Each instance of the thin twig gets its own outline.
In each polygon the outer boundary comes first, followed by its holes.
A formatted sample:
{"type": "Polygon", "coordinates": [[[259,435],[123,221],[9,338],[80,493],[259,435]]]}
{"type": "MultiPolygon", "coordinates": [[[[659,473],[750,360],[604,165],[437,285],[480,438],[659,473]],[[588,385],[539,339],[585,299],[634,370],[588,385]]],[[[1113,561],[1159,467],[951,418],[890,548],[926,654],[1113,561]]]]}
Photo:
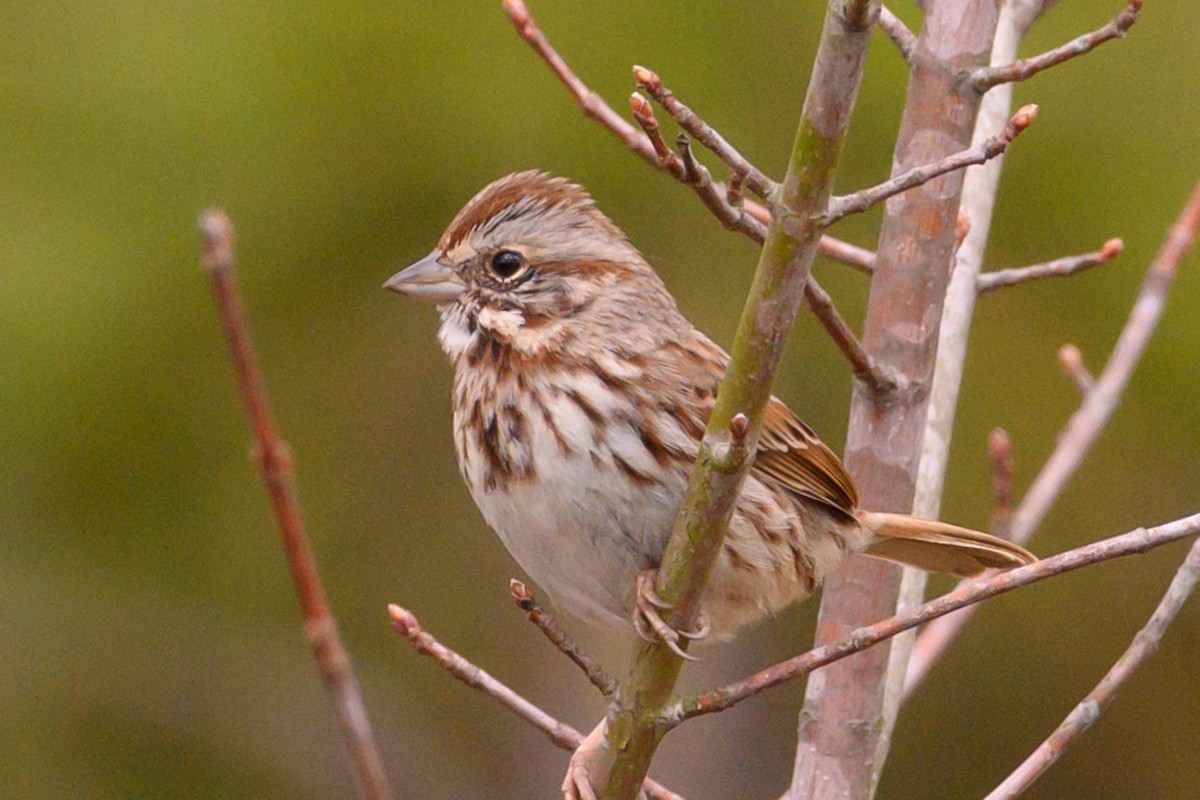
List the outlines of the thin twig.
{"type": "Polygon", "coordinates": [[[1081,352],[1078,347],[1072,344],[1066,344],[1059,349],[1058,358],[1060,366],[1063,370],[1072,380],[1082,395],[1086,397],[1092,390],[1095,384],[1095,379],[1086,366],[1081,352]]]}
{"type": "Polygon", "coordinates": [[[523,582],[513,579],[510,583],[510,593],[515,603],[525,614],[527,619],[537,627],[551,643],[581,669],[589,681],[606,697],[611,697],[619,687],[619,682],[609,674],[593,659],[584,653],[566,634],[546,611],[537,604],[532,594],[523,582]]]}
{"type": "Polygon", "coordinates": [[[693,717],[722,711],[757,694],[859,652],[930,620],[1035,582],[1110,559],[1145,552],[1170,542],[1200,534],[1200,512],[1172,522],[1150,528],[1142,528],[1058,554],[1029,565],[981,579],[968,579],[952,591],[920,606],[877,623],[859,628],[838,640],[769,667],[744,679],[681,701],[669,710],[661,723],[673,726],[693,717]]]}
{"type": "MultiPolygon", "coordinates": [[[[432,635],[422,629],[415,615],[399,605],[391,604],[388,609],[393,628],[412,645],[417,652],[431,658],[453,676],[468,686],[490,696],[547,736],[555,746],[568,751],[574,750],[583,740],[582,734],[570,725],[555,718],[461,655],[445,646],[432,635]]],[[[643,786],[654,800],[683,800],[680,796],[648,778],[643,786]]]]}
{"type": "MultiPolygon", "coordinates": [[[[548,65],[575,99],[585,114],[611,132],[648,163],[690,186],[725,227],[740,233],[761,245],[771,218],[770,210],[759,204],[745,199],[741,205],[731,201],[727,187],[722,198],[722,186],[716,183],[700,189],[686,180],[684,164],[674,153],[664,162],[650,137],[637,131],[583,82],[550,44],[521,0],[505,0],[504,8],[520,35],[548,65]]],[[[862,271],[869,271],[874,261],[874,253],[827,235],[821,235],[817,250],[824,256],[852,266],[862,271]]],[[[821,319],[822,323],[837,342],[842,333],[839,329],[831,328],[829,320],[821,319]]]]}
{"type": "Polygon", "coordinates": [[[903,383],[900,375],[883,367],[867,352],[855,334],[836,309],[830,296],[811,274],[805,288],[805,300],[811,311],[823,325],[838,348],[849,362],[854,375],[866,385],[874,395],[882,395],[896,390],[903,383]]]}
{"type": "Polygon", "coordinates": [[[868,275],[873,272],[875,257],[874,252],[823,234],[820,244],[820,251],[821,255],[852,267],[861,272],[868,275]]]}
{"type": "Polygon", "coordinates": [[[904,22],[893,14],[888,7],[882,6],[878,23],[882,31],[888,36],[899,51],[906,62],[912,63],[917,46],[917,38],[904,22]]]}
{"type": "Polygon", "coordinates": [[[1106,25],[1092,32],[1080,36],[1061,46],[1034,57],[1018,60],[1008,65],[983,67],[972,72],[970,79],[975,88],[982,92],[999,84],[1026,80],[1044,70],[1089,52],[1101,44],[1116,38],[1122,38],[1136,21],[1144,0],[1129,0],[1125,8],[1106,25]]]}
{"type": "MultiPolygon", "coordinates": [[[[825,210],[863,72],[879,0],[847,0],[829,5],[788,164],[775,199],[778,206],[761,251],[755,275],[730,352],[730,358],[657,573],[654,590],[669,606],[662,621],[675,630],[691,630],[697,622],[701,599],[721,549],[744,480],[749,472],[785,337],[797,315],[821,233],[811,222],[825,210]]],[[[636,649],[631,669],[605,719],[603,747],[588,762],[584,779],[600,785],[596,794],[605,800],[627,800],[635,796],[665,732],[656,719],[669,706],[683,660],[662,643],[642,643],[636,649]]]]}
{"type": "MultiPolygon", "coordinates": [[[[1161,317],[1180,264],[1194,242],[1200,223],[1200,182],[1196,183],[1186,204],[1148,270],[1128,320],[1101,374],[1059,436],[1056,447],[1027,491],[1012,518],[1010,528],[1011,540],[1024,545],[1056,501],[1110,418],[1161,317]]],[[[923,630],[913,648],[905,681],[905,698],[910,695],[972,616],[975,609],[968,609],[942,619],[923,630]]]]}
{"type": "Polygon", "coordinates": [[[859,213],[888,198],[922,185],[946,173],[983,163],[1005,152],[1009,144],[1035,121],[1038,110],[1036,105],[1031,104],[1023,107],[1012,117],[1003,132],[979,144],[931,163],[917,167],[880,184],[848,195],[831,198],[828,209],[819,219],[819,224],[826,226],[850,214],[859,213]]]}
{"type": "Polygon", "coordinates": [[[202,240],[201,266],[207,275],[219,311],[231,359],[255,443],[253,454],[278,526],[304,621],[304,629],[325,687],[332,700],[344,741],[350,752],[362,795],[373,800],[386,800],[392,797],[358,682],[322,585],[294,489],[291,452],[278,433],[266,395],[265,382],[250,338],[235,275],[234,229],[229,217],[221,210],[209,209],[200,216],[199,227],[202,240]]]}
{"type": "Polygon", "coordinates": [[[675,140],[679,154],[678,159],[683,164],[683,175],[678,179],[692,188],[702,202],[727,229],[739,232],[760,243],[765,239],[767,226],[749,213],[745,203],[739,206],[732,205],[729,201],[727,189],[713,180],[708,169],[697,160],[690,146],[690,141],[685,133],[680,133],[675,140]]]}
{"type": "Polygon", "coordinates": [[[677,157],[666,144],[661,134],[657,120],[650,103],[639,92],[633,92],[630,97],[631,112],[636,121],[650,140],[657,156],[657,165],[672,171],[669,162],[677,157]]]}
{"type": "Polygon", "coordinates": [[[654,71],[641,66],[634,66],[633,71],[636,83],[654,98],[684,130],[716,155],[738,175],[748,188],[762,198],[771,201],[777,185],[748,160],[717,131],[690,108],[679,100],[654,71]]]}
{"type": "Polygon", "coordinates": [[[1015,494],[1012,444],[1008,433],[1002,428],[996,427],[990,435],[987,442],[988,456],[992,471],[993,510],[989,527],[992,534],[1004,538],[1008,537],[1009,526],[1014,509],[1015,494]]]}
{"type": "Polygon", "coordinates": [[[1131,644],[1099,683],[1068,715],[1053,733],[1007,778],[984,800],[1012,800],[1022,794],[1062,756],[1063,752],[1093,725],[1103,711],[1115,698],[1117,692],[1158,648],[1166,631],[1187,599],[1193,592],[1200,577],[1200,540],[1191,548],[1156,609],[1146,624],[1136,635],[1131,644]]]}
{"type": "Polygon", "coordinates": [[[982,294],[1001,288],[1043,278],[1068,276],[1090,268],[1108,263],[1117,257],[1124,249],[1123,239],[1118,238],[1108,240],[1098,251],[1063,258],[1022,268],[1001,270],[981,274],[977,280],[977,291],[982,294]]]}

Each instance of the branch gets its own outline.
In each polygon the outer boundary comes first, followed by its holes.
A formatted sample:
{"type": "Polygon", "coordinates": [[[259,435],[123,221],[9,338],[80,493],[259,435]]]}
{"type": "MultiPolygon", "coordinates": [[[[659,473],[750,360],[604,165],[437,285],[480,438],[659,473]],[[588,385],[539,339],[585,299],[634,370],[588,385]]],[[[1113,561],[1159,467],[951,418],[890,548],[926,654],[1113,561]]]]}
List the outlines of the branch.
{"type": "MultiPolygon", "coordinates": [[[[648,102],[642,105],[643,98],[631,99],[635,120],[644,128],[642,135],[604,102],[602,98],[585,85],[546,39],[522,0],[505,0],[504,8],[519,33],[549,66],[575,99],[584,113],[622,140],[631,150],[650,164],[691,187],[709,209],[726,228],[741,233],[761,245],[772,216],[766,207],[746,200],[739,206],[728,190],[713,181],[703,185],[688,180],[684,162],[668,149],[660,133],[652,134],[650,128],[658,132],[658,123],[648,102]]],[[[823,234],[817,243],[821,254],[868,272],[874,260],[874,253],[823,234]]],[[[846,325],[835,326],[832,317],[818,318],[842,349],[846,325]]],[[[731,184],[745,180],[749,173],[735,172],[731,184]]],[[[696,119],[715,135],[720,135],[699,118],[696,119]]],[[[754,173],[762,173],[745,162],[754,173]]],[[[866,382],[871,385],[880,381],[872,379],[866,382]]]]}
{"type": "Polygon", "coordinates": [[[221,210],[209,209],[200,216],[199,227],[202,240],[201,266],[207,275],[219,311],[231,359],[255,443],[253,454],[279,529],[304,622],[304,629],[326,690],[332,700],[342,735],[353,761],[360,790],[369,800],[386,800],[392,796],[373,735],[360,687],[328,603],[294,492],[291,454],[285,442],[279,437],[265,391],[265,383],[245,321],[243,308],[234,273],[234,231],[229,217],[221,210]]]}
{"type": "Polygon", "coordinates": [[[745,184],[749,189],[764,199],[770,201],[778,187],[735,148],[717,131],[677,98],[672,91],[664,86],[659,76],[651,70],[641,66],[635,66],[633,70],[636,83],[648,92],[671,116],[684,130],[720,158],[745,184]]]}
{"type": "Polygon", "coordinates": [[[873,272],[875,258],[875,254],[868,250],[834,238],[827,235],[823,235],[820,242],[820,254],[826,257],[852,267],[859,271],[869,275],[873,272]]]}
{"type": "Polygon", "coordinates": [[[1101,249],[1090,253],[1062,258],[1051,261],[1022,268],[995,271],[979,275],[977,281],[978,293],[983,294],[1004,287],[1011,286],[1028,281],[1052,277],[1065,277],[1093,267],[1105,264],[1116,258],[1124,250],[1124,241],[1118,237],[1105,242],[1101,249]]]}
{"type": "Polygon", "coordinates": [[[881,6],[881,10],[878,24],[883,32],[888,36],[899,51],[905,61],[911,64],[913,60],[917,45],[917,38],[902,20],[897,17],[885,6],[881,6]]]}
{"type": "Polygon", "coordinates": [[[1035,120],[1038,110],[1036,105],[1031,104],[1023,107],[1013,116],[1003,132],[979,144],[931,163],[914,168],[876,186],[861,190],[852,194],[831,199],[828,210],[819,218],[819,225],[827,226],[848,215],[865,211],[880,202],[901,193],[925,184],[941,175],[985,162],[1005,152],[1009,144],[1035,120]]]}
{"type": "Polygon", "coordinates": [[[1166,631],[1187,599],[1193,592],[1200,577],[1200,540],[1192,547],[1153,614],[1122,655],[1100,682],[1068,715],[1055,731],[1007,778],[984,800],[1012,800],[1022,794],[1050,767],[1057,762],[1065,750],[1093,725],[1103,711],[1115,698],[1117,692],[1158,648],[1166,631]]]}
{"type": "MultiPolygon", "coordinates": [[[[857,482],[862,506],[936,518],[944,461],[925,457],[925,437],[948,411],[933,405],[929,383],[940,346],[938,334],[955,256],[957,215],[965,174],[960,170],[913,190],[899,201],[886,204],[862,336],[866,351],[920,389],[877,398],[856,384],[852,397],[845,463],[857,482]]],[[[890,744],[910,638],[906,635],[885,646],[833,665],[807,686],[788,797],[796,800],[871,799],[890,744]]],[[[973,0],[942,0],[927,3],[896,143],[893,176],[969,147],[981,99],[977,92],[964,89],[956,69],[984,63],[987,55],[980,43],[991,42],[997,18],[973,0]]],[[[825,580],[815,644],[831,643],[850,631],[920,603],[925,575],[864,557],[850,559],[825,580]]],[[[972,231],[986,228],[986,219],[967,209],[972,231]]]]}
{"type": "Polygon", "coordinates": [[[1084,363],[1082,353],[1076,345],[1066,344],[1059,349],[1058,355],[1060,367],[1072,380],[1080,392],[1085,398],[1091,392],[1095,385],[1095,379],[1084,363]]]}
{"type": "MultiPolygon", "coordinates": [[[[582,734],[571,726],[558,720],[458,653],[448,648],[421,627],[415,615],[399,605],[391,604],[388,609],[393,628],[410,643],[417,652],[431,658],[453,676],[468,686],[494,698],[518,716],[546,735],[555,746],[568,751],[574,750],[583,740],[582,734]]],[[[683,800],[680,796],[648,778],[643,786],[654,800],[683,800]]]]}
{"type": "Polygon", "coordinates": [[[604,670],[594,659],[582,652],[576,644],[563,632],[554,619],[537,604],[532,594],[523,582],[515,579],[510,581],[510,594],[516,604],[525,614],[527,619],[537,627],[550,642],[582,670],[589,681],[606,697],[611,697],[619,686],[619,682],[604,670]]]}
{"type": "MultiPolygon", "coordinates": [[[[1148,270],[1128,320],[1101,374],[1059,436],[1057,446],[1027,491],[1011,520],[1010,535],[1014,542],[1024,545],[1053,505],[1111,416],[1160,319],[1180,264],[1194,242],[1200,223],[1200,185],[1199,181],[1148,270]]],[[[914,648],[905,681],[904,697],[909,696],[972,616],[974,610],[966,610],[932,624],[921,633],[914,648]]]]}
{"type": "Polygon", "coordinates": [[[680,701],[664,715],[663,724],[674,726],[694,717],[722,711],[760,693],[866,649],[923,623],[1032,583],[1115,558],[1142,553],[1171,542],[1200,534],[1200,513],[1148,529],[1142,528],[1068,551],[1029,565],[981,579],[966,579],[953,591],[915,608],[874,624],[855,629],[837,641],[776,664],[737,682],[680,701]]]}
{"type": "Polygon", "coordinates": [[[1002,428],[994,428],[988,439],[988,455],[993,475],[993,511],[989,528],[994,535],[1007,538],[1014,507],[1015,492],[1013,474],[1014,469],[1011,440],[1008,433],[1002,428]]]}
{"type": "MultiPolygon", "coordinates": [[[[830,3],[786,174],[780,186],[777,211],[770,225],[732,347],[729,365],[721,385],[684,498],[658,571],[655,590],[670,605],[665,622],[678,631],[692,628],[699,609],[700,598],[719,553],[743,480],[749,471],[785,336],[795,320],[821,233],[811,221],[826,209],[840,152],[863,73],[873,22],[878,13],[878,0],[845,0],[830,3]]],[[[658,720],[669,701],[683,661],[660,644],[640,643],[630,672],[606,718],[605,749],[609,764],[592,765],[607,770],[600,798],[632,798],[665,732],[658,720]]]]}
{"type": "Polygon", "coordinates": [[[874,395],[882,396],[893,391],[906,384],[898,374],[883,367],[867,352],[850,327],[836,310],[829,295],[811,274],[805,288],[805,300],[813,314],[821,323],[851,366],[854,376],[864,383],[874,395]]]}
{"type": "Polygon", "coordinates": [[[1136,21],[1144,0],[1129,0],[1126,7],[1106,25],[1095,31],[1083,35],[1055,49],[1031,58],[1018,60],[1003,66],[991,66],[978,69],[971,73],[970,81],[978,91],[983,92],[999,84],[1023,81],[1044,70],[1091,51],[1101,44],[1116,38],[1123,38],[1136,21]]]}

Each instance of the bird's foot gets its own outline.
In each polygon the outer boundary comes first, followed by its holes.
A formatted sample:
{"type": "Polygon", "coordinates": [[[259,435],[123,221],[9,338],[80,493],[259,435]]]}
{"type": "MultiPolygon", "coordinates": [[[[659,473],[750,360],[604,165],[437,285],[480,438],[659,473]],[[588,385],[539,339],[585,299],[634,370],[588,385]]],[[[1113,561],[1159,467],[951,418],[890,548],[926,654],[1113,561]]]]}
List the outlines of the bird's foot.
{"type": "Polygon", "coordinates": [[[657,570],[647,569],[638,573],[636,580],[635,607],[633,618],[634,628],[643,640],[653,643],[660,641],[678,657],[690,661],[698,661],[696,657],[689,655],[680,645],[681,640],[697,641],[706,637],[712,629],[702,612],[698,619],[699,627],[691,631],[678,631],[669,626],[659,614],[659,610],[668,610],[673,607],[659,596],[654,587],[657,570]]]}

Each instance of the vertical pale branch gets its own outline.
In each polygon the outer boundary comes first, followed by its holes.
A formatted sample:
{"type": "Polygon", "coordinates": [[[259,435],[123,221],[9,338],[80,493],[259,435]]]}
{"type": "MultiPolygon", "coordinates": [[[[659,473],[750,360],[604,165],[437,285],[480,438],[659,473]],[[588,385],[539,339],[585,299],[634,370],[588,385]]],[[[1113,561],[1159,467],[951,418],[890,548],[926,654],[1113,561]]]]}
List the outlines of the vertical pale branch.
{"type": "Polygon", "coordinates": [[[369,800],[388,800],[392,795],[373,736],[361,690],[328,603],[294,491],[290,450],[278,434],[265,391],[265,384],[244,318],[234,272],[234,232],[230,220],[222,211],[210,210],[202,213],[199,224],[202,241],[201,264],[208,277],[221,319],[238,384],[255,441],[253,453],[275,517],[304,621],[304,629],[324,684],[332,700],[345,743],[353,759],[361,795],[369,800]]]}
{"type": "MultiPolygon", "coordinates": [[[[1009,522],[1009,538],[1018,543],[1026,542],[1055,502],[1116,409],[1121,396],[1161,317],[1181,262],[1193,246],[1200,227],[1200,185],[1198,181],[1147,272],[1130,315],[1104,368],[1058,437],[1058,444],[1025,494],[1009,522]]],[[[933,622],[922,632],[905,680],[905,693],[910,694],[973,615],[969,609],[933,622]]]]}
{"type": "MultiPolygon", "coordinates": [[[[889,201],[878,246],[863,338],[866,350],[886,368],[895,369],[914,389],[882,399],[855,383],[845,461],[858,483],[864,508],[929,514],[930,493],[915,497],[941,316],[950,273],[963,175],[954,171],[889,201]]],[[[810,800],[872,797],[887,754],[912,636],[908,634],[812,674],[798,726],[798,745],[789,797],[810,800]]],[[[962,72],[987,64],[997,21],[997,0],[942,0],[926,3],[926,18],[912,58],[912,71],[891,174],[895,175],[969,147],[982,96],[961,80],[962,72]]],[[[817,643],[833,642],[852,630],[918,604],[923,592],[923,575],[876,560],[856,556],[826,582],[817,632],[817,643]]]]}
{"type": "MultiPolygon", "coordinates": [[[[666,621],[679,631],[692,627],[701,594],[717,556],[756,442],[785,336],[794,321],[822,231],[815,220],[827,208],[837,164],[862,76],[867,50],[879,11],[879,0],[830,0],[809,86],[789,163],[753,282],[733,344],[729,366],[659,572],[657,592],[673,606],[666,621]]],[[[631,671],[607,717],[606,759],[612,759],[599,796],[606,798],[631,798],[642,783],[654,752],[666,730],[661,718],[683,662],[660,645],[643,644],[638,647],[631,671]]]]}

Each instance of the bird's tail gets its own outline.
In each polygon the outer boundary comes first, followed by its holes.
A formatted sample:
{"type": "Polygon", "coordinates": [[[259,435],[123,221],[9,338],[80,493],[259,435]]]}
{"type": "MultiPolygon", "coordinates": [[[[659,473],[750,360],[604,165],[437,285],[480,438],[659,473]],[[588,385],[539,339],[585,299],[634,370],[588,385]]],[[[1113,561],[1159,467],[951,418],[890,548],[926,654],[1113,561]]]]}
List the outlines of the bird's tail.
{"type": "Polygon", "coordinates": [[[861,525],[876,537],[865,552],[869,555],[930,571],[950,573],[962,577],[974,576],[990,568],[1009,569],[1037,561],[1036,556],[1020,546],[991,535],[943,523],[902,514],[861,511],[856,514],[861,525]]]}

